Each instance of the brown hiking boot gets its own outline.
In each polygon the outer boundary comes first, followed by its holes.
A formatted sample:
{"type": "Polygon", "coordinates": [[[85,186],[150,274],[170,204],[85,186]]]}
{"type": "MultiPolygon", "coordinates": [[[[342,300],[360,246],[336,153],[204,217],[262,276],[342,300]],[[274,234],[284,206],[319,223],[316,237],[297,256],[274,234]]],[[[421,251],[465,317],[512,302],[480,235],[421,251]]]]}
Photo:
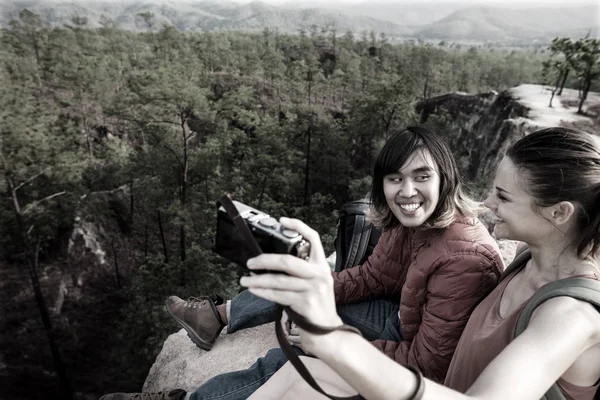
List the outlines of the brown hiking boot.
{"type": "Polygon", "coordinates": [[[168,391],[140,393],[118,393],[108,394],[101,397],[100,400],[184,400],[186,393],[183,389],[176,389],[174,390],[168,391]]]}
{"type": "Polygon", "coordinates": [[[187,331],[189,337],[197,346],[206,351],[210,351],[216,339],[226,324],[221,317],[212,299],[203,295],[199,298],[191,297],[187,302],[176,296],[170,296],[166,302],[166,309],[169,315],[183,328],[187,331]]]}

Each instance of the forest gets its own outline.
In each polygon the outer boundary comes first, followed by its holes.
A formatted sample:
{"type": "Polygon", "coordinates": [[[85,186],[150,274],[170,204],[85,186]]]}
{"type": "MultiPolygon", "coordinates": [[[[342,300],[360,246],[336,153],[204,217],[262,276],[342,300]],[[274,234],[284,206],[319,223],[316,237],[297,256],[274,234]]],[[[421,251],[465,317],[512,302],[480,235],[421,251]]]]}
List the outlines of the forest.
{"type": "MultiPolygon", "coordinates": [[[[238,293],[241,270],[211,252],[216,220],[215,201],[224,193],[270,214],[298,217],[320,232],[327,250],[332,252],[338,208],[346,201],[364,197],[369,190],[371,167],[378,148],[394,130],[420,121],[413,105],[422,99],[453,92],[501,91],[522,83],[545,83],[577,88],[582,82],[576,73],[567,74],[558,48],[524,51],[417,42],[390,45],[385,36],[369,32],[355,33],[315,27],[290,35],[268,30],[252,33],[235,31],[181,32],[171,26],[155,26],[151,13],[142,16],[150,30],[139,33],[122,30],[106,19],[100,29],[87,29],[85,19],[74,16],[67,27],[47,27],[35,13],[25,10],[0,35],[0,280],[16,277],[17,286],[1,294],[4,314],[0,344],[0,387],[7,388],[0,398],[22,399],[93,399],[108,391],[139,391],[164,339],[176,330],[163,311],[164,298],[174,293],[181,297],[217,293],[226,298],[238,293]],[[89,271],[85,283],[78,282],[69,253],[69,236],[76,222],[83,219],[97,221],[118,216],[118,229],[107,232],[106,266],[89,271]],[[48,304],[48,278],[59,272],[72,275],[72,286],[79,288],[65,295],[61,313],[48,304]],[[92,194],[116,190],[126,194],[125,206],[109,215],[82,205],[92,194]]],[[[586,90],[596,90],[592,80],[586,90]]]]}

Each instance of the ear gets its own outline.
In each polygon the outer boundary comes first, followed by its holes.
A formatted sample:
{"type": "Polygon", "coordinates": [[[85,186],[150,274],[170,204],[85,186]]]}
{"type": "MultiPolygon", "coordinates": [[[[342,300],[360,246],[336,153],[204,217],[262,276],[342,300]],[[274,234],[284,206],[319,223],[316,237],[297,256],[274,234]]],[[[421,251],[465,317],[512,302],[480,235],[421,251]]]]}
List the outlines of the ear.
{"type": "Polygon", "coordinates": [[[575,208],[574,204],[568,201],[562,201],[551,206],[547,208],[548,217],[553,221],[555,225],[563,225],[571,220],[575,213],[575,208]]]}

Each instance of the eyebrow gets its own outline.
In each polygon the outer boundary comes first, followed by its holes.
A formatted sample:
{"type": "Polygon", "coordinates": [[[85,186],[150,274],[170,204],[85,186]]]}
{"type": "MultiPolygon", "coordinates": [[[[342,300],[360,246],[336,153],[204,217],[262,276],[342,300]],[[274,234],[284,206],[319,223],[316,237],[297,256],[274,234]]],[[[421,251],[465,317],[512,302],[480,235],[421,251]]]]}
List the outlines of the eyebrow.
{"type": "Polygon", "coordinates": [[[423,166],[418,168],[417,168],[412,171],[413,173],[430,172],[435,171],[429,166],[423,166]]]}
{"type": "Polygon", "coordinates": [[[495,187],[497,191],[505,193],[510,195],[511,193],[502,188],[498,186],[495,187]]]}
{"type": "MultiPolygon", "coordinates": [[[[423,165],[425,166],[418,167],[408,173],[411,174],[427,172],[435,172],[435,169],[427,165],[423,165]]],[[[400,169],[396,171],[391,173],[392,174],[402,174],[401,170],[400,169]]]]}

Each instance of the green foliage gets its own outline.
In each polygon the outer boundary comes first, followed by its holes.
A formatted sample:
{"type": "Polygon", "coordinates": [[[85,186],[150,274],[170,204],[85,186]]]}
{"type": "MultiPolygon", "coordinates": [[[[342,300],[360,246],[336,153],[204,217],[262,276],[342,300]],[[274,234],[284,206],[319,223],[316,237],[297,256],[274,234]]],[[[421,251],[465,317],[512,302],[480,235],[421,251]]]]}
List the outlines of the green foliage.
{"type": "Polygon", "coordinates": [[[579,113],[583,112],[582,108],[589,92],[600,76],[600,39],[587,37],[573,41],[569,38],[560,38],[558,37],[553,40],[550,48],[551,52],[551,58],[543,63],[543,74],[545,79],[544,83],[554,85],[553,95],[560,87],[559,96],[564,86],[571,87],[576,87],[580,92],[579,113]],[[570,71],[573,71],[570,82],[567,80],[570,71]],[[556,83],[551,82],[556,78],[556,83]]]}

